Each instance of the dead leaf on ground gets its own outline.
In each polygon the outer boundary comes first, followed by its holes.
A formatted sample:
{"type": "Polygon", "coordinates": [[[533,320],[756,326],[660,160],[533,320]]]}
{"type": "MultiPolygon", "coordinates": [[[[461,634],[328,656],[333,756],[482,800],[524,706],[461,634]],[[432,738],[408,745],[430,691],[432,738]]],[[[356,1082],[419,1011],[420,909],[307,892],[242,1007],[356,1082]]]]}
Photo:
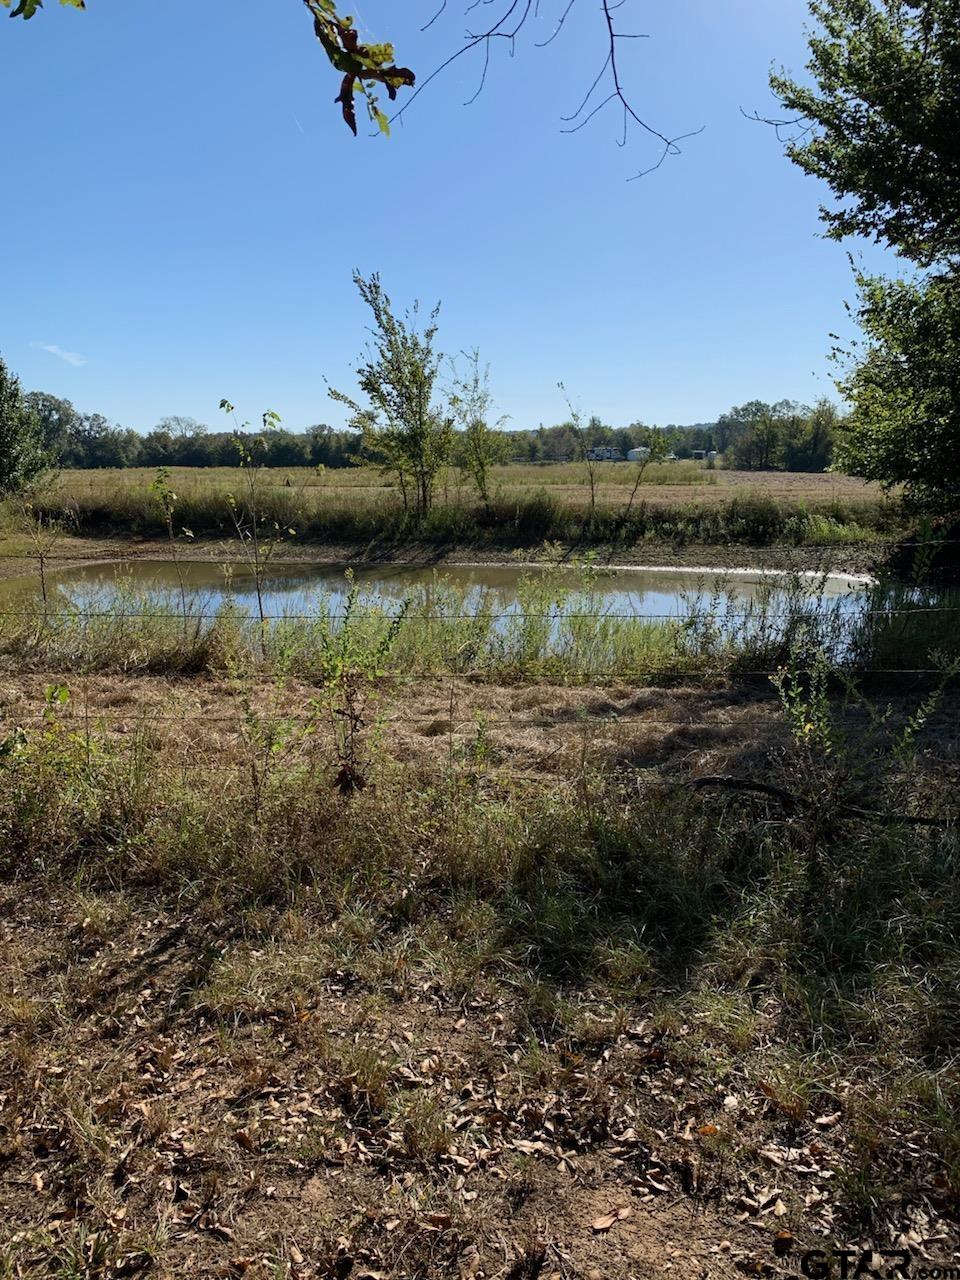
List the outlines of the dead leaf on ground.
{"type": "Polygon", "coordinates": [[[628,1207],[619,1207],[595,1219],[591,1224],[591,1230],[597,1233],[602,1233],[611,1229],[616,1222],[629,1218],[632,1214],[632,1210],[628,1207]]]}
{"type": "Polygon", "coordinates": [[[824,1130],[834,1127],[841,1119],[842,1114],[839,1110],[838,1112],[817,1117],[814,1121],[814,1125],[818,1128],[824,1130]]]}
{"type": "Polygon", "coordinates": [[[773,1243],[775,1255],[779,1257],[782,1257],[789,1253],[794,1243],[794,1236],[790,1231],[782,1230],[776,1233],[773,1243]]]}

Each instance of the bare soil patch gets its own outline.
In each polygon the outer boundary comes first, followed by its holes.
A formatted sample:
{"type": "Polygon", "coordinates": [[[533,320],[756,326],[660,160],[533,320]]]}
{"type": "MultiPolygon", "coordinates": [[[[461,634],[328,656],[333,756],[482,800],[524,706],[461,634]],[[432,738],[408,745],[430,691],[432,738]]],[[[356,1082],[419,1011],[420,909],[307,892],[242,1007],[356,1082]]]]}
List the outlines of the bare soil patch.
{"type": "MultiPolygon", "coordinates": [[[[788,546],[754,547],[701,544],[674,546],[652,542],[632,548],[594,548],[599,563],[611,566],[701,567],[719,572],[734,569],[771,569],[784,572],[874,573],[883,563],[888,551],[882,544],[854,544],[831,547],[788,546]]],[[[348,567],[389,564],[423,566],[536,563],[540,557],[536,548],[515,552],[491,549],[421,544],[414,539],[403,545],[383,548],[361,543],[290,542],[276,559],[298,563],[348,567]]],[[[47,560],[47,568],[73,564],[140,559],[168,561],[172,558],[168,541],[131,535],[107,537],[63,537],[47,560]]],[[[22,537],[0,537],[0,579],[29,578],[39,581],[38,559],[22,537]]],[[[218,564],[231,560],[242,561],[243,549],[236,541],[220,539],[198,539],[178,549],[179,557],[218,564]]],[[[572,546],[566,550],[566,560],[574,560],[587,549],[572,546]]]]}

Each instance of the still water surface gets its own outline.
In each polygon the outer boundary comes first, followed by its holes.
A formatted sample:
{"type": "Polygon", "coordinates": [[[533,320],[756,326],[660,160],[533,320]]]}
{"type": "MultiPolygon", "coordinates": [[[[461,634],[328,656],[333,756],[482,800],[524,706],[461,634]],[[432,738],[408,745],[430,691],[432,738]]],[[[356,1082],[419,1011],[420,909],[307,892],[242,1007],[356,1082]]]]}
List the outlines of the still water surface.
{"type": "MultiPolygon", "coordinates": [[[[729,571],[650,568],[581,571],[518,565],[463,565],[435,568],[399,565],[380,565],[351,571],[362,604],[392,610],[411,597],[419,606],[447,612],[455,605],[467,613],[491,608],[508,614],[530,604],[531,595],[539,590],[552,596],[549,608],[560,614],[589,604],[591,611],[638,618],[681,617],[707,605],[716,617],[763,601],[773,609],[789,590],[785,578],[762,571],[729,571]]],[[[107,610],[135,599],[179,608],[181,574],[190,611],[215,613],[226,602],[254,616],[258,610],[254,576],[250,566],[203,561],[135,560],[75,565],[46,571],[49,604],[87,611],[107,610]]],[[[344,567],[287,562],[270,564],[263,577],[263,608],[268,615],[290,616],[342,610],[352,586],[344,567]]],[[[869,581],[851,574],[800,578],[799,587],[831,609],[857,614],[869,581]]],[[[40,586],[38,577],[14,579],[2,584],[2,597],[9,605],[35,595],[40,586]]]]}

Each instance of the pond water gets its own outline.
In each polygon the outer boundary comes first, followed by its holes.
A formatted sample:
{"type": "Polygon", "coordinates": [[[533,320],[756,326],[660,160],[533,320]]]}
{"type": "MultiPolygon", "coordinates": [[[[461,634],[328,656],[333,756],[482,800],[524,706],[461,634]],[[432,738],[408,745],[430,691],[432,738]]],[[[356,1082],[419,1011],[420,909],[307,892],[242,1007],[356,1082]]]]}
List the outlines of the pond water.
{"type": "Polygon", "coordinates": [[[263,573],[259,605],[252,566],[197,558],[178,561],[136,560],[60,565],[46,572],[46,604],[42,601],[38,574],[0,583],[0,643],[41,643],[30,637],[35,618],[42,618],[46,643],[114,662],[125,654],[138,663],[216,633],[218,644],[248,644],[265,654],[269,643],[321,666],[332,644],[387,654],[397,669],[532,669],[547,660],[571,675],[689,669],[691,664],[736,660],[751,670],[772,670],[796,649],[879,670],[912,668],[958,653],[960,593],[876,583],[855,575],[788,575],[757,570],[725,571],[666,568],[603,569],[528,565],[363,566],[356,569],[289,561],[271,563],[263,573]],[[265,618],[299,620],[262,630],[256,625],[261,606],[265,618]]]}
{"type": "MultiPolygon", "coordinates": [[[[362,604],[393,611],[410,598],[428,612],[432,604],[447,615],[452,606],[469,613],[491,608],[506,615],[530,607],[532,597],[560,615],[589,603],[590,610],[637,619],[679,618],[704,607],[717,617],[762,603],[775,609],[779,598],[806,592],[833,612],[857,614],[870,580],[855,575],[803,576],[789,580],[767,571],[654,568],[584,570],[525,565],[462,565],[437,567],[379,565],[346,572],[345,567],[287,562],[269,564],[262,578],[262,603],[269,616],[313,616],[320,606],[333,613],[344,607],[353,582],[362,604]]],[[[180,609],[181,578],[190,612],[215,614],[226,602],[254,617],[258,609],[254,575],[250,565],[202,560],[166,561],[134,559],[126,561],[80,564],[46,570],[47,597],[52,606],[97,612],[137,601],[180,609]]],[[[8,609],[38,595],[39,576],[0,583],[0,596],[8,609]]]]}

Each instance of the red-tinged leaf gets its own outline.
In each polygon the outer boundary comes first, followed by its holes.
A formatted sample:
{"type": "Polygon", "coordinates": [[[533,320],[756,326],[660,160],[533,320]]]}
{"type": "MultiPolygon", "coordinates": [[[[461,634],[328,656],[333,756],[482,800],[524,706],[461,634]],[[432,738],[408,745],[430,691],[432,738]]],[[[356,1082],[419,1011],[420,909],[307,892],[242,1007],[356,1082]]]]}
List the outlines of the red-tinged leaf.
{"type": "Polygon", "coordinates": [[[340,92],[335,101],[341,104],[343,119],[356,137],[357,127],[353,88],[356,78],[352,73],[346,73],[343,79],[340,92]]]}
{"type": "Polygon", "coordinates": [[[433,1213],[428,1213],[424,1215],[425,1220],[432,1225],[442,1229],[450,1227],[452,1223],[452,1219],[450,1215],[442,1212],[435,1212],[433,1213]]]}
{"type": "Polygon", "coordinates": [[[387,69],[384,81],[390,100],[395,100],[397,96],[398,87],[413,87],[415,83],[415,74],[408,68],[402,68],[394,66],[387,69]]]}

